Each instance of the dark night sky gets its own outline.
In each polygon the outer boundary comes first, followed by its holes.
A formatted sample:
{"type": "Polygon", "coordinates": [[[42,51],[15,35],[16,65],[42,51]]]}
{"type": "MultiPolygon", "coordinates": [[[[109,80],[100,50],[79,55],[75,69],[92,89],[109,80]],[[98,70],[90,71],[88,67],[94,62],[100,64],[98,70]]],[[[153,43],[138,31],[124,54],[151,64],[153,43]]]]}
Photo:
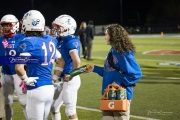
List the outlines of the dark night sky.
{"type": "Polygon", "coordinates": [[[80,22],[83,21],[93,20],[95,25],[101,25],[113,23],[121,23],[124,25],[144,25],[146,20],[147,15],[153,6],[153,0],[1,0],[0,15],[1,19],[3,15],[8,14],[13,14],[19,19],[21,19],[24,13],[33,8],[34,9],[39,10],[44,16],[46,20],[46,25],[51,25],[51,22],[57,17],[62,14],[68,14],[75,18],[77,22],[77,23],[79,27],[80,22]],[[122,1],[122,9],[120,6],[120,1],[122,1]],[[123,14],[121,16],[121,9],[123,14]]]}

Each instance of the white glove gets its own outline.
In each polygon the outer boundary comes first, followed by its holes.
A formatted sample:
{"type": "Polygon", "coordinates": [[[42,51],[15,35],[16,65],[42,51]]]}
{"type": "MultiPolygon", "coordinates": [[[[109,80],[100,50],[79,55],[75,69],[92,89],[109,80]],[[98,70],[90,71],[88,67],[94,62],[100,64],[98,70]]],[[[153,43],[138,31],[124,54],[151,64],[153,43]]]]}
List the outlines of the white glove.
{"type": "Polygon", "coordinates": [[[22,81],[26,83],[26,85],[31,86],[35,86],[35,83],[38,81],[35,79],[39,79],[39,77],[30,77],[22,81]]]}
{"type": "Polygon", "coordinates": [[[25,82],[26,85],[31,86],[35,86],[34,82],[35,83],[38,81],[35,79],[39,79],[39,77],[30,77],[28,78],[26,74],[26,72],[23,76],[19,76],[22,81],[25,82]]]}

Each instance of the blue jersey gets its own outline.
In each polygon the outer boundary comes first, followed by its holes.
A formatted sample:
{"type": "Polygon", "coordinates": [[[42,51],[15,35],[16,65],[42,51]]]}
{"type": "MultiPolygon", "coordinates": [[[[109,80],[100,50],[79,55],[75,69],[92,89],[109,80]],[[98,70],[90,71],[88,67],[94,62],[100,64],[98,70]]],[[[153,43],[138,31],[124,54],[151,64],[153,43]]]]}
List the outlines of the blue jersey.
{"type": "Polygon", "coordinates": [[[104,89],[106,89],[108,85],[114,83],[112,82],[116,82],[119,85],[126,87],[127,91],[127,96],[128,100],[131,100],[133,97],[133,89],[131,85],[137,83],[135,82],[139,81],[142,76],[142,73],[139,65],[136,61],[134,57],[134,52],[130,51],[130,53],[128,53],[125,51],[123,55],[118,54],[112,47],[111,52],[112,50],[113,60],[115,67],[124,72],[122,73],[121,73],[117,71],[109,65],[109,64],[106,58],[105,62],[104,67],[94,66],[94,70],[93,72],[97,73],[101,76],[103,77],[102,90],[102,94],[104,93],[104,89]]]}
{"type": "Polygon", "coordinates": [[[59,47],[57,47],[60,52],[61,53],[63,58],[65,62],[65,64],[63,72],[61,75],[61,77],[65,74],[69,74],[72,69],[72,61],[71,57],[69,53],[70,51],[76,49],[78,52],[79,58],[80,56],[80,41],[78,37],[74,35],[70,35],[65,37],[63,37],[60,41],[59,39],[58,46],[59,47]]]}
{"type": "MultiPolygon", "coordinates": [[[[0,51],[3,53],[0,53],[6,56],[17,56],[17,48],[19,44],[19,43],[25,36],[22,34],[17,34],[11,38],[6,38],[5,36],[1,36],[0,39],[1,44],[4,40],[7,40],[8,44],[7,48],[1,47],[0,46],[0,51]]],[[[3,64],[2,67],[2,73],[9,75],[17,74],[16,73],[15,68],[15,64],[3,64]]]]}
{"type": "Polygon", "coordinates": [[[28,68],[28,77],[39,77],[39,78],[35,84],[35,86],[27,86],[27,88],[28,90],[36,88],[41,86],[48,85],[52,85],[52,69],[55,58],[57,41],[58,40],[53,37],[49,36],[37,37],[33,36],[31,37],[27,37],[21,41],[18,50],[19,54],[24,53],[30,53],[32,58],[39,58],[37,59],[41,62],[34,64],[27,64],[28,68]]]}

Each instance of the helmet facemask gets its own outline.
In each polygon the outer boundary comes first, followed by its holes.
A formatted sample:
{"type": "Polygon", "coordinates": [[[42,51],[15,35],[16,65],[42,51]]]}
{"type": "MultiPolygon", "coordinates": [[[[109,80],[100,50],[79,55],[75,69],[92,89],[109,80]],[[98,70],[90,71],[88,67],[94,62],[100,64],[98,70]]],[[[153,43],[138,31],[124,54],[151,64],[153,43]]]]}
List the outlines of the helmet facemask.
{"type": "Polygon", "coordinates": [[[6,22],[2,23],[1,24],[3,28],[3,32],[5,36],[8,35],[12,34],[18,31],[19,29],[19,22],[9,23],[4,23],[6,22]]]}
{"type": "Polygon", "coordinates": [[[4,16],[3,16],[0,23],[3,28],[3,34],[6,36],[10,36],[14,34],[18,31],[19,31],[19,22],[17,18],[13,15],[9,14],[8,14],[4,16]]]}
{"type": "Polygon", "coordinates": [[[59,37],[63,36],[64,32],[66,32],[68,30],[66,29],[62,26],[55,24],[54,25],[53,29],[54,29],[58,36],[59,37]]]}

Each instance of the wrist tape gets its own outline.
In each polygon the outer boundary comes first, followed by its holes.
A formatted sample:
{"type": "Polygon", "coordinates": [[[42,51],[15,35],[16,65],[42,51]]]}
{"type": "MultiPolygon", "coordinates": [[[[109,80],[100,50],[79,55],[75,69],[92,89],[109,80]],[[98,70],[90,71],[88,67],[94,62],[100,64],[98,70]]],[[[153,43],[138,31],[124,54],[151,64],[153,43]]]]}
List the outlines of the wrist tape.
{"type": "Polygon", "coordinates": [[[57,81],[59,78],[57,75],[53,75],[52,79],[57,81]]]}
{"type": "Polygon", "coordinates": [[[63,71],[63,68],[59,67],[55,67],[54,70],[57,70],[61,72],[63,71]]]}

